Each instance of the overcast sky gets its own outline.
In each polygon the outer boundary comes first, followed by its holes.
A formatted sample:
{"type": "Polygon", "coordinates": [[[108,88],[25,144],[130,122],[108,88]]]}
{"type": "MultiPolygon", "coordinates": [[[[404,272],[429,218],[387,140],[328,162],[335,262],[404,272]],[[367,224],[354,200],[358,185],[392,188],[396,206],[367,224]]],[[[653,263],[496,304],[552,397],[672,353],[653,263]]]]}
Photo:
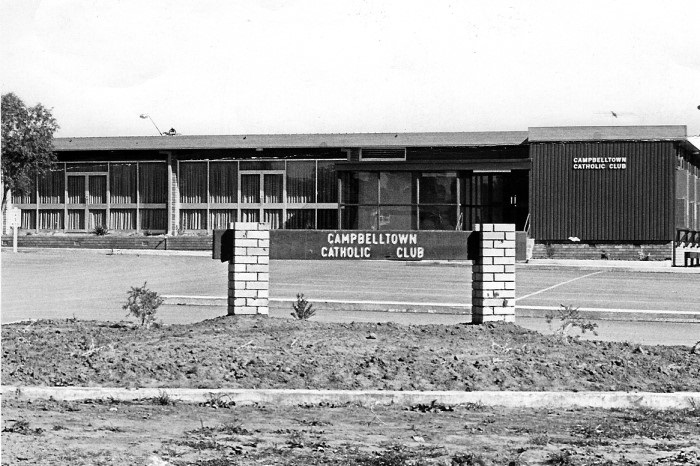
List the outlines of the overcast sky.
{"type": "Polygon", "coordinates": [[[645,2],[585,1],[307,1],[301,0],[213,1],[54,1],[0,0],[1,59],[0,70],[2,93],[13,91],[29,104],[40,102],[52,109],[61,126],[57,136],[157,135],[155,127],[138,115],[148,112],[162,131],[173,127],[182,134],[220,134],[526,130],[528,126],[674,124],[687,125],[689,134],[700,134],[700,4],[697,0],[645,2]]]}

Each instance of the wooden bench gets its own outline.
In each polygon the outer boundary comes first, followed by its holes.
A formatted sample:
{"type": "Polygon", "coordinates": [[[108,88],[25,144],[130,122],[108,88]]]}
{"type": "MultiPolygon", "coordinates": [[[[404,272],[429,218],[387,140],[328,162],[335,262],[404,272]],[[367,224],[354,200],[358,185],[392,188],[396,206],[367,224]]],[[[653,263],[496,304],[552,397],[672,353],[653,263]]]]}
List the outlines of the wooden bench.
{"type": "Polygon", "coordinates": [[[685,251],[684,254],[684,266],[688,267],[689,266],[693,267],[694,266],[700,266],[700,252],[689,251],[685,251]]]}

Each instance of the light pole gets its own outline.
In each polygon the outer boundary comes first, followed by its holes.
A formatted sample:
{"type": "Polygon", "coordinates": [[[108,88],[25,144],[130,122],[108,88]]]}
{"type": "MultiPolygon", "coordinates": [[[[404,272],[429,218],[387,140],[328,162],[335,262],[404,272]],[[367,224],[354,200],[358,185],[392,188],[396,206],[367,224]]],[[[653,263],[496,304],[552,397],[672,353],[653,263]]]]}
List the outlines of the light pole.
{"type": "Polygon", "coordinates": [[[159,129],[155,123],[152,119],[148,114],[141,114],[140,117],[142,119],[149,119],[152,123],[160,135],[162,136],[163,134],[159,129]]]}

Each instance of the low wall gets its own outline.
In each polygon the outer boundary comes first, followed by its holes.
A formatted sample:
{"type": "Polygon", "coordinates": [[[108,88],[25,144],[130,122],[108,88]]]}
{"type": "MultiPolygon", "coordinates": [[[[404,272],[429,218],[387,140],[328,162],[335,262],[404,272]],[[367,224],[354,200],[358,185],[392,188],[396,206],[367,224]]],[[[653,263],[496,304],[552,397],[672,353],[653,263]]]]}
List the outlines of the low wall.
{"type": "MultiPolygon", "coordinates": [[[[18,246],[33,248],[75,248],[98,249],[140,249],[163,250],[195,250],[210,251],[212,247],[212,236],[182,236],[176,237],[154,236],[115,236],[107,235],[103,236],[87,235],[24,235],[18,237],[18,246]]],[[[12,236],[2,237],[2,246],[12,247],[12,236]]]]}
{"type": "Polygon", "coordinates": [[[533,254],[533,259],[567,259],[598,260],[602,259],[615,260],[651,260],[655,261],[670,260],[672,255],[673,242],[649,244],[610,244],[588,243],[553,243],[535,242],[533,254]]]}

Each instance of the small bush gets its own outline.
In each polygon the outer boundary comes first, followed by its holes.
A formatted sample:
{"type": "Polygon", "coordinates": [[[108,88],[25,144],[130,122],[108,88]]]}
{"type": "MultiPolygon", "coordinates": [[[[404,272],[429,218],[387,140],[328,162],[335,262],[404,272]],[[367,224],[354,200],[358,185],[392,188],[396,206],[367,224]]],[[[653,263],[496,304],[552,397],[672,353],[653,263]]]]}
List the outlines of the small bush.
{"type": "Polygon", "coordinates": [[[572,452],[568,450],[563,450],[551,454],[546,463],[546,464],[556,466],[573,466],[577,463],[574,462],[572,452]]]}
{"type": "Polygon", "coordinates": [[[155,315],[158,308],[165,300],[155,292],[147,289],[145,281],[143,287],[131,287],[131,290],[127,292],[128,298],[127,302],[122,308],[129,311],[127,316],[133,316],[139,320],[142,327],[150,328],[155,320],[155,315]]]}
{"type": "Polygon", "coordinates": [[[548,445],[550,440],[548,434],[544,433],[540,433],[542,434],[532,435],[530,437],[530,443],[534,444],[535,445],[548,445]]]}
{"type": "Polygon", "coordinates": [[[293,310],[295,311],[290,314],[296,319],[299,320],[307,320],[315,314],[315,310],[312,309],[312,305],[306,300],[303,294],[297,293],[297,301],[293,305],[293,310]]]}
{"type": "Polygon", "coordinates": [[[159,395],[153,398],[153,402],[158,405],[164,406],[168,406],[175,405],[175,401],[170,395],[170,394],[163,390],[161,390],[160,392],[159,390],[159,395]]]}
{"type": "Polygon", "coordinates": [[[108,232],[108,228],[102,225],[97,225],[93,231],[94,234],[98,236],[105,236],[108,232]]]}
{"type": "Polygon", "coordinates": [[[596,329],[598,325],[588,319],[586,319],[580,314],[579,309],[569,305],[560,304],[560,309],[555,312],[557,313],[547,313],[545,316],[547,322],[551,328],[552,321],[558,318],[560,322],[560,326],[554,330],[555,334],[564,337],[568,336],[568,333],[572,328],[577,327],[581,330],[581,334],[585,334],[587,331],[591,331],[594,335],[598,335],[596,329]]]}
{"type": "Polygon", "coordinates": [[[45,431],[41,428],[31,429],[29,422],[23,419],[19,419],[12,426],[6,427],[2,429],[2,432],[6,432],[15,433],[23,435],[40,435],[45,431]]]}

